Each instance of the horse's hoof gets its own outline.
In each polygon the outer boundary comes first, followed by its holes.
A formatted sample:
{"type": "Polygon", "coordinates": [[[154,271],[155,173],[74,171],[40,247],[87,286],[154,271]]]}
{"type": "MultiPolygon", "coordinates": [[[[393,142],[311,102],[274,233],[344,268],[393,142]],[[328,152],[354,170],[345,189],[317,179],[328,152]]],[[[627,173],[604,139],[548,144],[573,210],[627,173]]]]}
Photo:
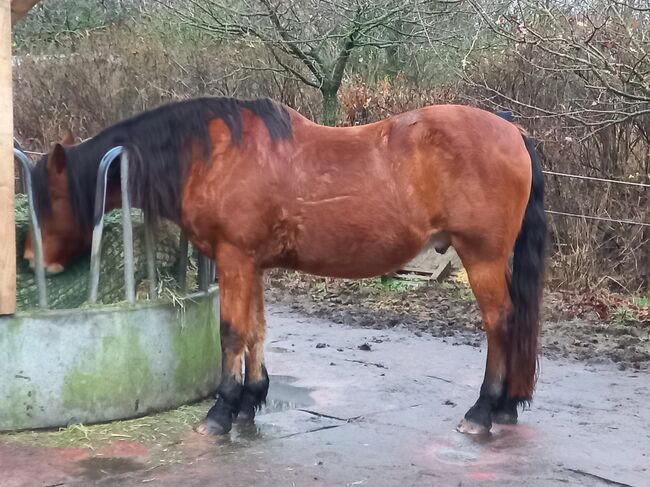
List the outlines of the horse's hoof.
{"type": "Polygon", "coordinates": [[[517,411],[518,401],[511,399],[505,399],[492,413],[492,421],[499,424],[516,424],[518,420],[518,409],[517,411]]]}
{"type": "Polygon", "coordinates": [[[494,423],[508,425],[517,424],[518,418],[516,411],[514,414],[509,412],[503,411],[497,411],[492,414],[492,420],[494,423]]]}
{"type": "Polygon", "coordinates": [[[194,427],[194,431],[202,435],[207,436],[217,436],[227,434],[231,429],[233,423],[223,425],[212,419],[207,417],[200,422],[194,427]]]}
{"type": "Polygon", "coordinates": [[[215,404],[208,412],[205,419],[196,426],[195,431],[204,435],[222,435],[227,433],[232,429],[233,413],[233,408],[224,402],[223,398],[219,398],[215,404]]]}
{"type": "Polygon", "coordinates": [[[251,423],[254,421],[256,413],[256,408],[251,404],[246,404],[242,403],[240,410],[236,419],[237,423],[251,423]]]}
{"type": "Polygon", "coordinates": [[[474,435],[484,435],[489,434],[490,428],[486,426],[472,421],[467,419],[468,418],[463,418],[456,428],[458,432],[465,434],[474,435]]]}

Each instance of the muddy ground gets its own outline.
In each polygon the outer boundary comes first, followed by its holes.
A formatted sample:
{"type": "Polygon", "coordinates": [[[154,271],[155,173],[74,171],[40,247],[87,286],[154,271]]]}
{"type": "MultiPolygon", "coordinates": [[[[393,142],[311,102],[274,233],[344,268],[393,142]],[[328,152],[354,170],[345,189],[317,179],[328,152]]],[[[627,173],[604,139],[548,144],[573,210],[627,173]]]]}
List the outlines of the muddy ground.
{"type": "MultiPolygon", "coordinates": [[[[416,333],[446,338],[453,342],[479,347],[484,339],[478,308],[472,294],[467,285],[451,278],[444,283],[389,279],[373,279],[353,281],[317,278],[292,272],[278,271],[267,276],[266,302],[286,305],[295,311],[311,316],[327,319],[338,323],[375,329],[405,328],[416,333]]],[[[650,369],[650,322],[638,320],[624,305],[607,310],[607,317],[603,318],[603,301],[581,293],[546,292],[544,298],[544,320],[542,334],[542,354],[550,358],[564,357],[594,363],[615,362],[620,369],[650,369]]]]}

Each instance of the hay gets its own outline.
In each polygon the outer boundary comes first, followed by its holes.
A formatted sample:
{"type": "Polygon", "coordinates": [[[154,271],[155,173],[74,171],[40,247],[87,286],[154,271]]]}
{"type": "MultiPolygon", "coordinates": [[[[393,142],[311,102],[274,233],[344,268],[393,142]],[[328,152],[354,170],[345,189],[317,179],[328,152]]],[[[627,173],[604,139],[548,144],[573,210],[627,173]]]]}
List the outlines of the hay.
{"type": "MultiPolygon", "coordinates": [[[[102,304],[114,304],[124,300],[124,279],[121,220],[121,210],[116,210],[106,215],[103,241],[98,302],[102,304]]],[[[69,265],[64,272],[58,275],[47,277],[48,297],[48,304],[51,309],[67,309],[81,307],[87,305],[90,260],[88,255],[78,259],[69,265]]],[[[179,228],[171,223],[162,223],[157,236],[156,253],[156,263],[158,278],[158,297],[176,303],[182,302],[176,278],[180,259],[179,246],[179,228]]],[[[22,257],[24,249],[24,241],[29,229],[28,204],[25,195],[17,195],[15,205],[17,261],[17,306],[19,310],[27,310],[37,308],[38,292],[34,274],[22,257]]],[[[138,299],[146,299],[148,290],[144,244],[144,227],[142,213],[138,210],[134,210],[132,215],[133,223],[135,278],[138,299]]],[[[188,291],[193,291],[197,289],[196,268],[196,259],[190,258],[190,265],[187,273],[188,291]]]]}
{"type": "Polygon", "coordinates": [[[30,446],[60,448],[83,448],[91,450],[98,450],[118,440],[130,440],[148,446],[163,446],[173,444],[181,440],[184,435],[191,431],[192,427],[203,418],[213,401],[203,401],[195,404],[182,406],[173,410],[129,420],[116,421],[92,425],[72,424],[65,428],[54,430],[28,431],[4,434],[0,435],[1,441],[30,446]]]}

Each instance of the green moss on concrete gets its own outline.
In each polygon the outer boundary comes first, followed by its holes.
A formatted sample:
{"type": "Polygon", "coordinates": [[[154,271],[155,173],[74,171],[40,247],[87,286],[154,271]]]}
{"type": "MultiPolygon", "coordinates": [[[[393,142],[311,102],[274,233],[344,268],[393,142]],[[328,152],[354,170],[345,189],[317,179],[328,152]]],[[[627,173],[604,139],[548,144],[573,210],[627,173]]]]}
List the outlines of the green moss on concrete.
{"type": "Polygon", "coordinates": [[[72,409],[95,410],[126,402],[133,405],[135,413],[140,396],[145,395],[151,390],[152,376],[148,361],[148,356],[142,346],[137,329],[125,325],[120,332],[103,338],[98,349],[86,355],[78,366],[67,373],[64,380],[63,397],[65,407],[72,409]]]}
{"type": "Polygon", "coordinates": [[[6,328],[6,329],[9,335],[14,335],[19,332],[22,326],[23,322],[24,321],[20,318],[15,316],[10,318],[6,328]]]}
{"type": "MultiPolygon", "coordinates": [[[[28,377],[17,375],[13,377],[2,377],[0,380],[10,381],[9,391],[4,398],[0,398],[2,402],[2,407],[0,407],[0,428],[6,428],[16,424],[24,418],[32,415],[34,406],[37,402],[36,399],[36,389],[28,377]]],[[[13,360],[12,353],[20,346],[24,339],[21,333],[23,322],[21,318],[14,316],[8,316],[0,318],[0,345],[9,353],[1,360],[8,361],[13,360]]]]}
{"type": "Polygon", "coordinates": [[[196,388],[201,387],[207,382],[212,381],[216,387],[220,371],[221,357],[221,349],[219,339],[218,320],[210,299],[205,299],[184,313],[182,320],[184,324],[173,333],[173,350],[176,361],[175,381],[177,389],[181,391],[194,392],[196,388]]]}
{"type": "Polygon", "coordinates": [[[18,338],[23,322],[22,318],[15,316],[0,317],[0,342],[7,340],[15,340],[18,338]]]}
{"type": "Polygon", "coordinates": [[[8,368],[0,387],[4,401],[0,401],[0,430],[54,425],[58,426],[73,422],[92,422],[137,416],[205,397],[216,388],[221,364],[217,310],[214,295],[196,297],[180,304],[182,311],[160,303],[140,303],[135,307],[119,303],[107,309],[79,310],[74,312],[46,311],[0,319],[0,349],[7,357],[8,368]],[[46,360],[42,352],[49,347],[55,347],[55,354],[51,354],[46,367],[39,367],[39,360],[46,360]]]}
{"type": "MultiPolygon", "coordinates": [[[[0,359],[0,361],[9,361],[14,359],[14,351],[23,345],[24,338],[21,332],[23,326],[23,322],[22,318],[15,316],[4,316],[0,318],[0,346],[7,351],[6,356],[0,359]]],[[[6,380],[6,379],[0,376],[0,380],[6,380]]]]}
{"type": "Polygon", "coordinates": [[[11,388],[0,411],[0,428],[10,428],[14,425],[23,423],[25,417],[31,417],[34,412],[35,404],[39,404],[36,387],[28,381],[24,379],[20,379],[11,388]]]}

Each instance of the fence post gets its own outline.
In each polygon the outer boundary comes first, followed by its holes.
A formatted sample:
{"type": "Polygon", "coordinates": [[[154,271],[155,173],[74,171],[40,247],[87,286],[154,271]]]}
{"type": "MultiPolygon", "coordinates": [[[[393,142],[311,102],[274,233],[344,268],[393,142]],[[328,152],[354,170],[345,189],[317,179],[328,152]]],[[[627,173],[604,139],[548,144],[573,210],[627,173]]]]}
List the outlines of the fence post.
{"type": "Polygon", "coordinates": [[[11,11],[10,0],[0,0],[0,100],[2,100],[2,110],[0,110],[0,270],[0,315],[16,313],[16,258],[14,201],[15,175],[13,151],[13,114],[12,91],[11,38],[11,11]]]}

